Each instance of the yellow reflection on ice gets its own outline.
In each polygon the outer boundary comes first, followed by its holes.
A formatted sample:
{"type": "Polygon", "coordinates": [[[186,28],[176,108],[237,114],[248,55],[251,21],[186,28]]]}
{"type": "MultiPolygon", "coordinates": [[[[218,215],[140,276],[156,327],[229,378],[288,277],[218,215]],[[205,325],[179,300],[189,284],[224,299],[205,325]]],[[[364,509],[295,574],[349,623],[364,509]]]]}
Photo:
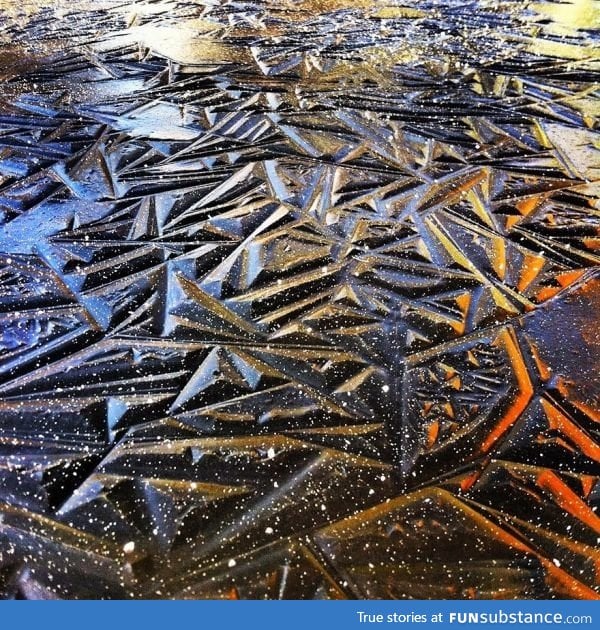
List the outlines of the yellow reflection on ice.
{"type": "Polygon", "coordinates": [[[562,37],[577,36],[581,31],[600,28],[600,2],[596,0],[572,0],[568,2],[536,2],[530,6],[544,18],[551,20],[550,24],[544,25],[544,33],[555,37],[549,38],[542,36],[529,40],[528,50],[537,54],[573,60],[591,60],[600,58],[600,48],[591,44],[587,39],[583,38],[581,44],[574,43],[557,39],[562,37]]]}
{"type": "Polygon", "coordinates": [[[547,2],[533,4],[532,8],[537,12],[552,19],[555,23],[557,27],[562,27],[561,30],[587,29],[596,28],[600,28],[600,3],[596,0],[571,0],[570,2],[552,3],[547,2]]]}

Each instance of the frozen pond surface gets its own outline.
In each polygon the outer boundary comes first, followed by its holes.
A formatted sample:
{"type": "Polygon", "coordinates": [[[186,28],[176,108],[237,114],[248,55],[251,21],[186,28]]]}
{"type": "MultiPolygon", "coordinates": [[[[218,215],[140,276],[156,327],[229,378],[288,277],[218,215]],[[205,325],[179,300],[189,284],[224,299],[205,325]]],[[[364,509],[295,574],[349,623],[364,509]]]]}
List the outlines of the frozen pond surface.
{"type": "Polygon", "coordinates": [[[0,593],[6,598],[599,598],[600,553],[600,286],[600,136],[597,132],[600,2],[326,0],[70,2],[0,0],[0,593]]]}

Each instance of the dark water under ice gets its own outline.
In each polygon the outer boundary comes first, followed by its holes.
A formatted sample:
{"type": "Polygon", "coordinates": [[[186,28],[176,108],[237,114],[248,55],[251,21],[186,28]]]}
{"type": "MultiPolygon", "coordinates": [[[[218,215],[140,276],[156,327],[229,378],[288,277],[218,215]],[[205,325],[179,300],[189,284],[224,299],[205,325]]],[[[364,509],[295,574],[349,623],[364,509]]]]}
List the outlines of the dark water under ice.
{"type": "Polygon", "coordinates": [[[525,2],[514,0],[242,0],[0,1],[0,594],[6,598],[600,598],[600,275],[599,1],[525,2]]]}

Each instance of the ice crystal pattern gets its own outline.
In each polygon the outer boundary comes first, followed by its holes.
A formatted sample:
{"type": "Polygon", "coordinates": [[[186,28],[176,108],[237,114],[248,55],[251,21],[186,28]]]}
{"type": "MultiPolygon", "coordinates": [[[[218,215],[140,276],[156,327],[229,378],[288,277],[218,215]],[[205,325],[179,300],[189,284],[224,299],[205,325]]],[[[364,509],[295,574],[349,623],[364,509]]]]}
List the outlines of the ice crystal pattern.
{"type": "Polygon", "coordinates": [[[0,591],[9,598],[599,598],[600,561],[599,264],[598,2],[471,1],[260,0],[44,2],[0,2],[0,591]]]}

